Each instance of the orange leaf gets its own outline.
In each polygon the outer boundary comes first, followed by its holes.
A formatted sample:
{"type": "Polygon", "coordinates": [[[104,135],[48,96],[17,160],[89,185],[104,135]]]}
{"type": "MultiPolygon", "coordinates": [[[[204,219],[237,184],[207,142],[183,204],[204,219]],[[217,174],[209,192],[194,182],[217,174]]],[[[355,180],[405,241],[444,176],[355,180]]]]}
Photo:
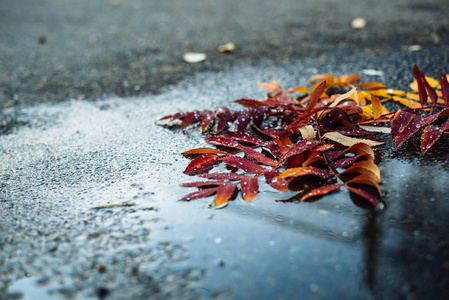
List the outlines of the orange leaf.
{"type": "Polygon", "coordinates": [[[345,183],[348,184],[352,184],[350,183],[360,184],[364,184],[369,185],[376,188],[380,196],[381,194],[382,196],[382,192],[377,180],[376,176],[369,174],[361,174],[350,180],[345,183]]]}
{"type": "Polygon", "coordinates": [[[339,189],[343,184],[338,184],[336,185],[331,185],[317,188],[313,190],[304,196],[302,197],[300,201],[304,201],[305,200],[313,197],[325,195],[331,192],[332,191],[339,189]]]}
{"type": "Polygon", "coordinates": [[[365,161],[360,161],[352,165],[342,173],[351,172],[363,174],[369,172],[371,172],[368,174],[373,174],[376,179],[376,181],[380,183],[381,181],[381,173],[379,167],[371,160],[363,160],[365,161]]]}
{"type": "Polygon", "coordinates": [[[307,175],[315,175],[321,178],[326,179],[330,178],[330,177],[334,176],[332,173],[322,169],[314,167],[298,167],[296,168],[290,168],[286,170],[279,174],[278,178],[295,177],[297,177],[307,175]]]}
{"type": "Polygon", "coordinates": [[[210,148],[204,147],[206,148],[198,148],[189,150],[182,153],[184,155],[202,154],[228,154],[225,152],[214,148],[210,148]]]}
{"type": "Polygon", "coordinates": [[[320,97],[323,93],[326,87],[326,81],[321,81],[323,82],[320,82],[316,89],[315,89],[310,97],[308,104],[305,109],[304,114],[304,115],[308,115],[312,110],[315,106],[320,97]]]}
{"type": "Polygon", "coordinates": [[[258,177],[257,176],[253,176],[249,177],[247,176],[242,179],[240,184],[242,196],[245,201],[251,201],[256,197],[258,193],[259,187],[258,177]]]}
{"type": "Polygon", "coordinates": [[[290,90],[293,92],[301,93],[305,94],[308,94],[308,89],[306,87],[300,86],[298,87],[296,87],[290,90]]]}
{"type": "Polygon", "coordinates": [[[218,187],[215,199],[215,206],[218,207],[227,202],[232,196],[236,187],[236,184],[230,183],[225,183],[223,184],[222,184],[218,187]]]}
{"type": "Polygon", "coordinates": [[[357,74],[346,74],[337,78],[336,81],[342,82],[348,84],[353,82],[357,82],[360,81],[360,76],[357,74]]]}
{"type": "Polygon", "coordinates": [[[379,99],[379,98],[372,94],[371,93],[371,98],[373,115],[373,119],[375,120],[379,118],[382,114],[383,110],[383,108],[379,99]]]}

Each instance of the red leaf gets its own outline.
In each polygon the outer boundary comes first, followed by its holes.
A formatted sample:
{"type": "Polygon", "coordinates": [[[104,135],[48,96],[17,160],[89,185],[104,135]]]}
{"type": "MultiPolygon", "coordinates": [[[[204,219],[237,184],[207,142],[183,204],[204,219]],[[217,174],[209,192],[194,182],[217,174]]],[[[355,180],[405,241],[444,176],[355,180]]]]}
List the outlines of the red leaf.
{"type": "Polygon", "coordinates": [[[260,127],[262,124],[266,114],[267,110],[268,109],[264,106],[258,106],[253,117],[253,123],[255,126],[260,127]]]}
{"type": "Polygon", "coordinates": [[[247,159],[232,155],[231,155],[224,157],[223,161],[229,165],[233,167],[235,167],[244,171],[244,172],[256,174],[260,174],[265,173],[266,169],[256,164],[251,162],[247,159]]]}
{"type": "Polygon", "coordinates": [[[423,77],[424,79],[424,76],[416,65],[413,68],[413,73],[415,78],[417,82],[419,97],[421,105],[424,106],[427,102],[427,95],[425,87],[423,77]]]}
{"type": "Polygon", "coordinates": [[[449,99],[449,84],[447,78],[447,77],[444,73],[440,73],[440,80],[441,90],[443,97],[445,105],[448,105],[449,99]]]}
{"type": "Polygon", "coordinates": [[[291,156],[299,154],[303,152],[311,149],[315,147],[320,144],[320,142],[316,140],[309,139],[305,139],[296,144],[296,145],[287,152],[283,158],[284,160],[291,156]]]}
{"type": "Polygon", "coordinates": [[[240,146],[240,144],[230,139],[220,136],[211,136],[211,137],[204,138],[206,142],[213,145],[222,146],[233,148],[239,148],[240,146]]]}
{"type": "Polygon", "coordinates": [[[259,188],[258,176],[252,176],[250,177],[246,176],[241,180],[241,184],[240,182],[242,196],[245,201],[250,201],[254,199],[257,195],[259,188]]]}
{"type": "Polygon", "coordinates": [[[344,184],[336,184],[338,185],[333,185],[325,186],[314,189],[310,192],[309,193],[302,197],[300,201],[304,201],[305,200],[313,197],[325,195],[331,192],[340,188],[344,184]]]}
{"type": "Polygon", "coordinates": [[[258,139],[250,135],[240,131],[238,132],[229,131],[225,131],[224,133],[223,131],[223,136],[230,139],[237,141],[249,143],[258,145],[259,144],[262,142],[258,139]]]}
{"type": "Polygon", "coordinates": [[[431,125],[430,125],[425,128],[423,133],[421,137],[421,150],[422,154],[425,154],[429,149],[440,137],[445,130],[449,129],[449,119],[439,126],[431,125]]]}
{"type": "Polygon", "coordinates": [[[287,181],[283,178],[279,178],[277,177],[280,173],[281,172],[277,169],[273,169],[265,172],[264,175],[267,182],[271,186],[275,189],[285,192],[288,190],[288,185],[287,181]]]}
{"type": "Polygon", "coordinates": [[[251,121],[253,117],[255,111],[254,109],[250,109],[241,113],[238,118],[236,122],[237,126],[237,131],[243,131],[248,125],[251,121]]]}
{"type": "Polygon", "coordinates": [[[243,106],[250,108],[257,108],[261,106],[264,106],[264,104],[262,101],[251,99],[241,99],[233,101],[243,106]]]}
{"type": "Polygon", "coordinates": [[[226,110],[220,118],[218,122],[216,131],[219,132],[230,125],[236,120],[240,113],[239,111],[234,111],[226,110]]]}
{"type": "Polygon", "coordinates": [[[356,126],[347,126],[343,127],[339,127],[334,130],[344,135],[353,136],[363,136],[370,135],[373,133],[356,126]]]}
{"type": "Polygon", "coordinates": [[[266,129],[262,129],[254,125],[253,124],[253,128],[254,128],[261,133],[267,135],[268,137],[275,138],[277,137],[277,131],[273,129],[269,128],[266,129]]]}
{"type": "Polygon", "coordinates": [[[218,189],[218,187],[212,187],[214,188],[210,188],[197,191],[191,193],[187,195],[178,201],[189,201],[207,197],[211,195],[217,191],[218,189]]]}
{"type": "Polygon", "coordinates": [[[206,117],[202,120],[201,127],[202,133],[207,128],[211,121],[215,120],[215,118],[216,118],[214,113],[211,112],[207,114],[206,117]]]}
{"type": "Polygon", "coordinates": [[[354,193],[364,198],[374,205],[375,208],[378,208],[379,203],[376,197],[367,192],[362,190],[358,188],[348,187],[349,191],[354,193]]]}
{"type": "Polygon", "coordinates": [[[359,143],[352,146],[345,150],[341,151],[337,151],[330,153],[326,153],[326,156],[331,159],[335,159],[339,157],[345,153],[352,153],[356,155],[360,155],[364,156],[373,160],[375,159],[375,156],[374,152],[371,147],[363,143],[359,143]]]}
{"type": "Polygon", "coordinates": [[[227,202],[232,196],[236,187],[236,184],[230,183],[225,183],[223,184],[222,184],[218,187],[215,199],[215,206],[217,207],[227,202]]]}
{"type": "Polygon", "coordinates": [[[208,169],[213,166],[216,161],[217,161],[218,157],[217,155],[209,154],[203,154],[193,159],[184,171],[185,174],[192,174],[204,171],[208,169]]]}
{"type": "Polygon", "coordinates": [[[199,174],[198,176],[209,179],[226,180],[241,180],[247,176],[245,176],[240,174],[232,173],[208,173],[204,174],[199,174]]]}
{"type": "Polygon", "coordinates": [[[404,110],[400,110],[395,116],[392,123],[391,134],[391,138],[394,140],[398,135],[402,133],[402,132],[407,126],[410,122],[415,116],[415,114],[409,112],[404,110]]]}
{"type": "Polygon", "coordinates": [[[270,158],[259,152],[247,147],[243,147],[243,145],[241,148],[247,156],[248,156],[256,160],[261,163],[269,166],[273,166],[273,167],[278,165],[278,162],[270,158]]]}
{"type": "Polygon", "coordinates": [[[425,126],[430,124],[434,121],[435,121],[438,116],[438,114],[433,114],[431,115],[419,115],[414,117],[403,131],[397,138],[395,142],[395,148],[397,149],[408,139],[415,133],[420,129],[425,126]]]}
{"type": "Polygon", "coordinates": [[[221,184],[223,182],[215,181],[196,181],[198,182],[194,182],[182,183],[181,186],[188,187],[194,187],[211,186],[217,186],[221,184]]]}
{"type": "Polygon", "coordinates": [[[343,158],[333,162],[331,165],[332,166],[338,168],[344,168],[351,165],[362,156],[360,155],[355,155],[355,156],[343,158]]]}
{"type": "Polygon", "coordinates": [[[323,93],[326,87],[326,80],[323,80],[317,87],[310,96],[308,104],[305,109],[304,114],[305,115],[307,115],[312,111],[320,97],[323,93]]]}
{"type": "Polygon", "coordinates": [[[185,127],[190,124],[196,122],[200,120],[204,117],[204,113],[198,111],[194,111],[189,113],[183,118],[182,125],[182,127],[185,127]]]}

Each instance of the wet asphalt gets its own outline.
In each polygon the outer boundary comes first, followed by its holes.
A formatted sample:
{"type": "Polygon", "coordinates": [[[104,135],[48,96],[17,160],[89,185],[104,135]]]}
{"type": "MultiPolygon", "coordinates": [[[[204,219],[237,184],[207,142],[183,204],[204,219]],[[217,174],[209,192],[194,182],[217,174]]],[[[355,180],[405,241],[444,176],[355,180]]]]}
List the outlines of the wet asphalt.
{"type": "Polygon", "coordinates": [[[344,191],[330,195],[314,203],[282,203],[274,201],[294,197],[295,193],[279,194],[263,185],[258,198],[249,204],[238,198],[221,211],[209,208],[207,199],[189,203],[177,202],[187,191],[178,184],[192,179],[181,172],[189,162],[178,153],[205,144],[198,130],[171,130],[154,124],[159,117],[179,111],[231,105],[230,101],[244,97],[262,98],[264,94],[255,83],[274,79],[289,87],[304,83],[309,76],[321,73],[360,73],[364,80],[380,81],[393,88],[406,89],[413,77],[411,70],[415,63],[429,76],[436,77],[440,71],[449,72],[449,18],[445,1],[225,1],[66,1],[62,0],[28,1],[0,1],[0,299],[351,299],[433,299],[448,296],[449,277],[448,206],[447,202],[449,159],[445,139],[423,158],[412,142],[396,153],[389,144],[377,150],[377,160],[382,171],[385,208],[379,211],[364,210],[355,205],[344,191]],[[194,64],[185,63],[182,55],[187,52],[206,52],[207,60],[194,64]],[[231,41],[236,45],[235,53],[220,53],[217,47],[231,41]],[[355,17],[366,18],[366,27],[354,30],[350,24],[355,17]],[[383,76],[372,76],[362,73],[367,69],[382,71],[383,76]]]}

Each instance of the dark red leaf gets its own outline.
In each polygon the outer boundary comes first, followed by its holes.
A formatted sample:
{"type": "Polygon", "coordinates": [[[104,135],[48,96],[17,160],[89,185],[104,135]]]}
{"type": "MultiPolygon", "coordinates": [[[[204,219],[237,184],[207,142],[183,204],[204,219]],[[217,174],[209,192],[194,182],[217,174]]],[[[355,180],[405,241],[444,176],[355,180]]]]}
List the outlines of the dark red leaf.
{"type": "Polygon", "coordinates": [[[348,190],[364,198],[374,205],[375,208],[378,208],[379,203],[376,197],[365,191],[358,188],[350,187],[348,187],[348,190]]]}
{"type": "Polygon", "coordinates": [[[274,142],[272,142],[264,144],[264,148],[265,147],[270,150],[271,154],[278,159],[282,159],[283,155],[279,146],[274,142]]]}
{"type": "Polygon", "coordinates": [[[207,197],[215,193],[218,189],[218,187],[211,187],[213,188],[204,189],[197,191],[191,193],[187,195],[178,201],[189,201],[207,197]]]}
{"type": "Polygon", "coordinates": [[[241,180],[247,176],[239,174],[233,173],[207,173],[205,174],[199,174],[198,176],[209,179],[226,180],[241,180]]]}
{"type": "Polygon", "coordinates": [[[366,144],[362,143],[358,143],[342,151],[337,151],[329,153],[326,153],[326,156],[330,159],[335,159],[339,157],[345,153],[350,153],[363,156],[373,160],[375,159],[375,155],[374,152],[370,146],[366,144]]]}
{"type": "Polygon", "coordinates": [[[228,201],[232,196],[236,188],[236,184],[232,183],[223,183],[218,187],[215,199],[215,205],[216,207],[220,206],[228,201]]]}
{"type": "Polygon", "coordinates": [[[283,158],[284,160],[294,155],[296,155],[313,148],[320,144],[320,142],[316,140],[309,139],[305,139],[296,144],[293,148],[288,151],[283,158]]]}
{"type": "Polygon", "coordinates": [[[181,186],[188,187],[195,187],[212,186],[217,186],[221,184],[223,182],[215,181],[198,181],[196,182],[190,182],[181,184],[181,186]]]}
{"type": "Polygon", "coordinates": [[[201,148],[197,148],[186,151],[181,154],[188,156],[186,155],[204,154],[219,154],[224,155],[222,154],[227,154],[227,152],[221,151],[217,149],[213,148],[210,148],[205,147],[201,148]]]}
{"type": "Polygon", "coordinates": [[[276,138],[277,134],[277,131],[273,129],[269,128],[265,129],[262,129],[254,125],[253,124],[253,128],[260,132],[261,133],[267,135],[267,136],[272,138],[276,138]]]}
{"type": "Polygon", "coordinates": [[[427,102],[427,95],[425,87],[423,78],[424,76],[416,65],[413,68],[413,73],[415,78],[417,82],[419,97],[421,105],[424,106],[427,102]]]}
{"type": "Polygon", "coordinates": [[[419,115],[414,117],[400,135],[396,138],[395,143],[395,149],[399,148],[402,144],[421,128],[434,122],[438,116],[438,114],[433,114],[431,115],[419,115]]]}
{"type": "Polygon", "coordinates": [[[267,110],[268,109],[264,106],[258,106],[256,110],[253,117],[253,124],[258,127],[261,127],[262,124],[266,114],[267,110]]]}
{"type": "Polygon", "coordinates": [[[245,130],[248,125],[251,121],[255,112],[255,110],[253,109],[249,109],[247,110],[242,112],[239,116],[236,122],[237,126],[237,131],[241,131],[245,130]]]}
{"type": "Polygon", "coordinates": [[[325,186],[313,189],[313,190],[304,196],[302,197],[300,201],[304,201],[305,200],[313,197],[325,195],[331,192],[340,188],[344,184],[336,184],[338,185],[333,185],[325,186]]]}
{"type": "Polygon", "coordinates": [[[440,73],[440,80],[441,90],[443,97],[445,105],[448,105],[449,101],[449,85],[446,74],[442,73],[440,73]]]}
{"type": "Polygon", "coordinates": [[[404,110],[400,110],[395,116],[392,122],[391,133],[391,138],[394,140],[397,136],[403,132],[403,131],[414,117],[415,117],[415,114],[409,112],[404,110]]]}
{"type": "Polygon", "coordinates": [[[211,122],[212,121],[216,119],[214,118],[216,118],[214,113],[210,112],[211,113],[207,113],[206,117],[202,120],[201,126],[201,130],[204,131],[208,126],[211,122]]]}
{"type": "Polygon", "coordinates": [[[283,178],[279,178],[277,177],[280,173],[281,172],[277,169],[272,169],[274,170],[269,170],[264,173],[265,178],[268,184],[274,188],[280,191],[286,192],[288,189],[288,185],[287,181],[283,178]]]}
{"type": "Polygon", "coordinates": [[[449,129],[449,119],[439,126],[431,125],[430,125],[425,128],[423,133],[421,137],[421,150],[422,154],[425,154],[429,149],[440,137],[445,130],[449,129]]]}
{"type": "Polygon", "coordinates": [[[373,133],[356,126],[349,126],[345,127],[339,127],[334,130],[344,135],[351,136],[363,136],[370,135],[373,133]]]}
{"type": "Polygon", "coordinates": [[[343,158],[344,159],[340,159],[332,163],[331,166],[338,168],[343,168],[347,167],[351,165],[362,156],[360,155],[355,155],[355,156],[343,158]]]}
{"type": "Polygon", "coordinates": [[[218,158],[218,156],[213,154],[202,154],[191,161],[190,163],[184,171],[185,174],[192,174],[204,171],[208,169],[214,165],[218,158]]]}
{"type": "Polygon", "coordinates": [[[240,182],[242,196],[245,201],[250,201],[254,199],[257,195],[259,188],[258,176],[254,176],[248,177],[250,176],[246,176],[241,180],[241,184],[240,182]]]}
{"type": "Polygon", "coordinates": [[[266,169],[257,164],[253,163],[248,160],[247,159],[232,155],[227,155],[223,160],[224,162],[233,167],[243,170],[244,172],[256,174],[260,174],[265,173],[266,169]]]}
{"type": "Polygon", "coordinates": [[[274,166],[273,167],[278,165],[278,162],[270,158],[259,152],[247,147],[243,147],[243,145],[241,148],[247,156],[248,156],[263,164],[270,166],[274,166]]]}
{"type": "Polygon", "coordinates": [[[240,131],[238,132],[228,131],[226,131],[222,133],[224,137],[231,139],[236,141],[249,143],[257,145],[261,143],[262,142],[258,139],[250,135],[240,131]]]}
{"type": "Polygon", "coordinates": [[[228,138],[227,138],[220,136],[212,136],[210,137],[205,138],[205,139],[206,142],[213,145],[222,146],[233,148],[239,148],[240,146],[240,144],[228,138]]]}

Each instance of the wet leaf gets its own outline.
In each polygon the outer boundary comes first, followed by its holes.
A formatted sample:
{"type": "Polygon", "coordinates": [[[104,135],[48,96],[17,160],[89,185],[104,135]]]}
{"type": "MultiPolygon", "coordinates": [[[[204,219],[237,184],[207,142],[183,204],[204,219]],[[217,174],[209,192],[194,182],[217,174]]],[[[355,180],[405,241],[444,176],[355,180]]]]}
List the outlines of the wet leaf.
{"type": "Polygon", "coordinates": [[[266,169],[256,164],[251,162],[247,159],[232,155],[227,155],[223,160],[224,162],[233,167],[243,170],[244,172],[256,174],[260,174],[265,173],[266,169]]]}
{"type": "Polygon", "coordinates": [[[397,149],[408,139],[415,133],[420,129],[427,125],[428,125],[435,121],[438,116],[438,114],[434,114],[430,115],[419,115],[414,117],[408,124],[404,129],[400,135],[396,137],[395,144],[395,148],[397,149]]]}
{"type": "Polygon", "coordinates": [[[250,109],[241,113],[237,119],[236,123],[237,125],[237,131],[243,131],[248,126],[252,119],[254,115],[255,111],[254,109],[250,109]]]}
{"type": "Polygon", "coordinates": [[[256,176],[246,176],[246,177],[242,179],[240,184],[242,196],[245,201],[251,201],[256,197],[258,193],[259,187],[258,177],[256,176]]]}
{"type": "Polygon", "coordinates": [[[241,148],[247,156],[248,156],[263,164],[270,166],[274,166],[272,167],[278,166],[279,162],[272,159],[259,152],[247,147],[243,147],[243,145],[241,148]]]}
{"type": "Polygon", "coordinates": [[[223,154],[221,155],[227,154],[226,152],[213,148],[195,148],[197,149],[192,149],[184,152],[181,154],[185,155],[204,154],[223,154]]]}
{"type": "Polygon", "coordinates": [[[221,180],[240,180],[246,176],[244,175],[233,173],[206,173],[204,174],[199,174],[198,176],[203,178],[221,180]]]}
{"type": "Polygon", "coordinates": [[[314,139],[315,137],[315,131],[313,126],[309,125],[305,126],[303,126],[298,128],[298,130],[301,134],[303,140],[308,139],[314,139]]]}
{"type": "Polygon", "coordinates": [[[363,157],[360,155],[354,155],[356,156],[346,157],[333,162],[331,165],[332,167],[339,168],[343,168],[347,167],[351,165],[360,158],[363,157]]]}
{"type": "Polygon", "coordinates": [[[215,206],[218,207],[222,205],[228,201],[232,196],[236,188],[236,184],[230,183],[223,183],[218,187],[215,198],[215,206]]]}
{"type": "Polygon", "coordinates": [[[219,187],[214,187],[212,188],[204,189],[197,191],[191,193],[180,199],[179,201],[188,201],[195,200],[207,197],[217,192],[218,188],[219,187]]]}
{"type": "Polygon", "coordinates": [[[348,92],[337,97],[329,107],[332,108],[338,105],[340,102],[345,100],[352,96],[356,91],[356,86],[349,91],[348,92]]]}
{"type": "Polygon", "coordinates": [[[257,145],[261,143],[262,142],[258,139],[246,133],[240,131],[236,132],[228,131],[226,131],[222,133],[224,137],[235,141],[244,142],[257,145]]]}
{"type": "Polygon", "coordinates": [[[370,203],[374,205],[375,208],[378,208],[379,204],[379,203],[376,197],[365,191],[361,189],[352,187],[348,187],[348,189],[349,191],[358,195],[369,201],[370,203]]]}
{"type": "Polygon", "coordinates": [[[239,148],[240,146],[240,144],[228,138],[220,136],[210,136],[212,137],[208,137],[204,140],[209,144],[226,147],[233,148],[239,148]]]}
{"type": "Polygon", "coordinates": [[[366,131],[370,132],[387,133],[391,133],[391,128],[385,127],[373,126],[363,125],[359,125],[360,128],[366,131]]]}
{"type": "Polygon", "coordinates": [[[327,194],[340,188],[344,184],[338,184],[336,185],[330,185],[317,188],[314,189],[310,192],[302,197],[300,201],[303,201],[313,197],[322,196],[327,194]]]}
{"type": "Polygon", "coordinates": [[[271,92],[275,92],[283,90],[282,89],[281,85],[276,81],[272,80],[268,83],[257,83],[258,86],[266,90],[271,93],[271,92]]]}
{"type": "Polygon", "coordinates": [[[278,178],[279,173],[281,172],[277,169],[273,169],[273,170],[266,171],[264,174],[266,180],[268,184],[277,190],[285,192],[288,190],[288,185],[287,181],[283,178],[278,178]]]}
{"type": "Polygon", "coordinates": [[[330,172],[319,168],[313,167],[298,167],[296,168],[290,168],[286,170],[279,174],[278,178],[298,177],[306,175],[315,175],[323,179],[327,179],[333,177],[334,175],[330,172]]]}
{"type": "Polygon", "coordinates": [[[446,120],[444,123],[439,126],[431,125],[430,125],[425,128],[421,137],[421,150],[422,154],[425,154],[436,141],[440,138],[442,134],[445,130],[449,129],[449,120],[446,120]]]}
{"type": "Polygon", "coordinates": [[[308,94],[308,89],[306,87],[300,86],[298,87],[296,87],[290,90],[293,92],[307,94],[308,94]]]}
{"type": "Polygon", "coordinates": [[[392,122],[391,135],[391,137],[394,141],[398,135],[402,133],[407,126],[415,116],[415,114],[409,112],[404,110],[401,110],[396,113],[392,122]]]}
{"type": "Polygon", "coordinates": [[[191,161],[190,163],[184,171],[185,174],[192,174],[202,172],[212,167],[215,163],[219,157],[219,156],[212,154],[202,154],[191,161]]]}
{"type": "Polygon", "coordinates": [[[196,181],[198,182],[194,182],[182,183],[181,186],[188,187],[195,187],[212,186],[217,186],[221,184],[223,182],[215,181],[196,181]]]}
{"type": "Polygon", "coordinates": [[[417,87],[419,95],[420,102],[423,107],[426,104],[427,100],[427,95],[426,90],[424,84],[423,76],[421,72],[416,65],[415,65],[413,69],[413,73],[416,81],[417,81],[417,87]]]}
{"type": "Polygon", "coordinates": [[[257,108],[265,105],[262,101],[251,99],[238,99],[240,100],[235,100],[234,102],[239,104],[245,107],[252,108],[257,108]]]}
{"type": "Polygon", "coordinates": [[[338,132],[329,132],[325,134],[324,133],[323,138],[324,138],[334,141],[345,146],[352,146],[361,143],[371,146],[376,146],[384,144],[384,142],[379,142],[371,140],[366,139],[354,138],[343,135],[338,132]]]}

